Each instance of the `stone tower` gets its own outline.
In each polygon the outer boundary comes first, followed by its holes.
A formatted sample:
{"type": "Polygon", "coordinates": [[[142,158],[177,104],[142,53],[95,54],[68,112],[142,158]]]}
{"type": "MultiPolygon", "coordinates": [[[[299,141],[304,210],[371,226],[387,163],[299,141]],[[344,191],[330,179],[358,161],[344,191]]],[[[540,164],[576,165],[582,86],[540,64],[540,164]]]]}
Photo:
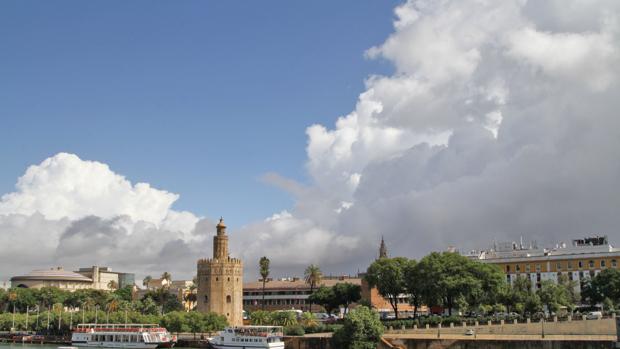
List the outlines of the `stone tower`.
{"type": "Polygon", "coordinates": [[[387,248],[384,241],[383,236],[382,237],[379,250],[379,258],[386,258],[388,257],[387,252],[387,248]]]}
{"type": "Polygon", "coordinates": [[[198,281],[197,298],[197,310],[203,312],[214,312],[226,316],[229,324],[233,326],[239,326],[243,325],[242,311],[243,309],[243,265],[240,259],[230,257],[228,251],[228,237],[226,233],[226,227],[222,218],[216,226],[217,232],[213,239],[213,258],[201,259],[197,261],[197,277],[198,281]]]}

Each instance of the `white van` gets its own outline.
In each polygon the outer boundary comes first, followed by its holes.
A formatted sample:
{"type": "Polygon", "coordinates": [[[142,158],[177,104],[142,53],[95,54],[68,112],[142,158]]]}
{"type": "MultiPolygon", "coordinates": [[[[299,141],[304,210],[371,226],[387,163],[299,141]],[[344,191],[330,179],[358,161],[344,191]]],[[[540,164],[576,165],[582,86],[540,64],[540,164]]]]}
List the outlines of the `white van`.
{"type": "Polygon", "coordinates": [[[590,320],[594,319],[598,319],[597,320],[602,318],[602,312],[600,311],[591,311],[593,312],[589,312],[586,316],[586,319],[590,320]]]}

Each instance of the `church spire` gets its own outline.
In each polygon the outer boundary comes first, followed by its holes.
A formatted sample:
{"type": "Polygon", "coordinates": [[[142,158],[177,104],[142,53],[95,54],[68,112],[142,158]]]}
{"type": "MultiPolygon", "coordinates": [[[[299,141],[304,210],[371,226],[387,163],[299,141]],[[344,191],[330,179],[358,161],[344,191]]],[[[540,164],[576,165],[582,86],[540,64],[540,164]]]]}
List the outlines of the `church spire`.
{"type": "Polygon", "coordinates": [[[382,237],[379,250],[379,258],[387,258],[387,249],[384,240],[383,235],[382,237]]]}

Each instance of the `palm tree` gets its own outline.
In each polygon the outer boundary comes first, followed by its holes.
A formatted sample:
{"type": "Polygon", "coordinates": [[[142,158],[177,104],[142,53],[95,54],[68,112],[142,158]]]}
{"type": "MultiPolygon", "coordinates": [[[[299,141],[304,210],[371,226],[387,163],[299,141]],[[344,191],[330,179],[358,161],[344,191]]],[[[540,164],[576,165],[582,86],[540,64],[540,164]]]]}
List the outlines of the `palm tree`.
{"type": "Polygon", "coordinates": [[[265,285],[268,277],[270,273],[270,260],[265,256],[264,256],[259,259],[260,274],[262,278],[262,310],[266,309],[265,308],[265,285]]]}
{"type": "Polygon", "coordinates": [[[110,280],[107,285],[108,288],[112,290],[114,290],[118,289],[118,283],[114,280],[110,280]]]}
{"type": "Polygon", "coordinates": [[[148,286],[151,281],[152,281],[152,277],[149,275],[147,275],[143,280],[143,287],[144,285],[147,289],[150,287],[148,286]]]}
{"type": "Polygon", "coordinates": [[[162,287],[164,279],[167,283],[168,286],[170,284],[172,279],[171,278],[171,274],[168,272],[164,272],[161,277],[162,281],[162,287]]]}
{"type": "MultiPolygon", "coordinates": [[[[311,264],[305,269],[304,276],[305,282],[310,285],[310,294],[312,294],[317,285],[321,284],[322,274],[320,269],[317,265],[311,264]]],[[[310,306],[310,312],[312,312],[312,300],[310,306]]]]}

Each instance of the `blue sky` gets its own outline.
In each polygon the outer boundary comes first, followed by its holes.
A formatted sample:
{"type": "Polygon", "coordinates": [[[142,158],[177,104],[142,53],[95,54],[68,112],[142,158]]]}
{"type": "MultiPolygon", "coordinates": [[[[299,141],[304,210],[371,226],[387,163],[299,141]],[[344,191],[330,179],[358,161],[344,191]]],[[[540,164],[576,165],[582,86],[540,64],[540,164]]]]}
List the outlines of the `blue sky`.
{"type": "Polygon", "coordinates": [[[389,74],[393,68],[386,61],[365,59],[363,53],[367,48],[381,43],[392,30],[394,1],[231,2],[199,1],[167,2],[127,1],[57,1],[51,2],[5,1],[0,4],[0,162],[0,194],[13,191],[16,180],[27,167],[61,151],[74,153],[82,158],[107,163],[116,172],[135,182],[142,181],[181,195],[174,208],[212,217],[224,215],[231,226],[238,226],[290,207],[293,203],[288,195],[260,180],[264,173],[273,171],[303,182],[308,180],[304,169],[306,141],[305,128],[317,122],[331,127],[338,116],[351,112],[369,74],[389,74]]]}

